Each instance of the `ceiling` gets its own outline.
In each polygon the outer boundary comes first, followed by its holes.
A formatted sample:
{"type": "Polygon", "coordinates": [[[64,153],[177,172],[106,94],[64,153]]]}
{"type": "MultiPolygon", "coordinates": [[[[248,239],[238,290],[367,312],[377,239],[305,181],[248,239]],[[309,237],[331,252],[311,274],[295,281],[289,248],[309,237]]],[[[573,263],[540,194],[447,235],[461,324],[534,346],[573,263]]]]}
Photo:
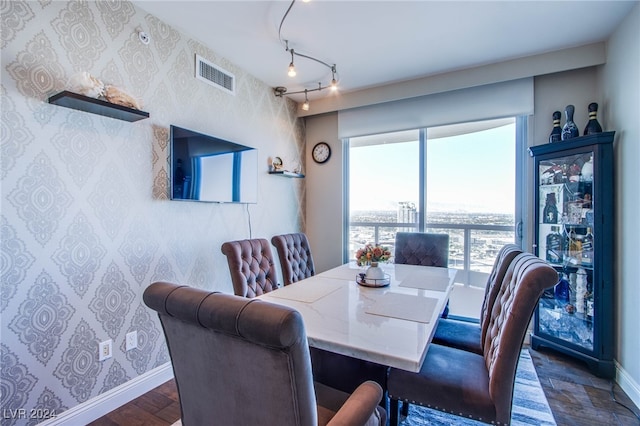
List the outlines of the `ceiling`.
{"type": "MultiPolygon", "coordinates": [[[[570,1],[369,1],[313,0],[309,2],[295,1],[282,25],[280,33],[278,29],[291,1],[203,1],[133,0],[136,6],[156,16],[181,32],[203,43],[219,54],[272,87],[286,86],[289,92],[317,88],[320,81],[324,87],[331,79],[330,69],[312,60],[296,57],[297,77],[288,77],[287,71],[291,56],[285,49],[284,39],[297,52],[311,56],[336,67],[341,93],[463,69],[603,41],[607,39],[638,1],[570,1]]],[[[309,93],[309,100],[331,95],[330,89],[309,93]]],[[[298,101],[304,100],[304,95],[291,96],[298,101]]]]}

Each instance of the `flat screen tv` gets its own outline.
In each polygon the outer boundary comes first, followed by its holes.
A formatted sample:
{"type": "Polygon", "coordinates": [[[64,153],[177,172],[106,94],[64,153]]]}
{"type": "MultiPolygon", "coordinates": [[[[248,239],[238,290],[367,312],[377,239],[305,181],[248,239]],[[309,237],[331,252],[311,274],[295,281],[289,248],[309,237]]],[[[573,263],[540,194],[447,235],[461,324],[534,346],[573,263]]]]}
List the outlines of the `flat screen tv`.
{"type": "Polygon", "coordinates": [[[171,199],[221,203],[257,203],[257,172],[258,162],[257,149],[246,146],[195,131],[171,125],[170,130],[171,199]]]}

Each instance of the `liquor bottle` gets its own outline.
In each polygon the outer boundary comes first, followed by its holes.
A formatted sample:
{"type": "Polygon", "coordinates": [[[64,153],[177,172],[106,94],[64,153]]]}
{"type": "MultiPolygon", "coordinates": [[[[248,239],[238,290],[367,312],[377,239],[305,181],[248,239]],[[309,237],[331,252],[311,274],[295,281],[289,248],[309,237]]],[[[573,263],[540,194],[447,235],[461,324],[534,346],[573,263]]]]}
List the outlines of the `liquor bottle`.
{"type": "Polygon", "coordinates": [[[582,243],[582,257],[581,264],[587,266],[592,266],[593,262],[593,239],[594,239],[591,228],[587,226],[587,232],[583,238],[582,243]]]}
{"type": "Polygon", "coordinates": [[[554,288],[554,294],[557,301],[565,303],[569,303],[570,299],[570,286],[569,282],[564,274],[560,274],[560,279],[554,288]]]}
{"type": "Polygon", "coordinates": [[[550,223],[554,224],[558,223],[558,211],[556,201],[556,194],[552,192],[546,194],[546,199],[545,206],[543,210],[543,223],[550,223]]]}
{"type": "Polygon", "coordinates": [[[593,293],[592,291],[588,291],[585,295],[585,315],[588,322],[587,325],[588,329],[592,328],[592,324],[594,313],[594,302],[593,293]]]}
{"type": "Polygon", "coordinates": [[[580,314],[585,314],[585,295],[587,292],[587,272],[581,268],[576,271],[576,312],[580,314]]]}
{"type": "Polygon", "coordinates": [[[582,242],[580,237],[575,231],[575,227],[572,227],[569,234],[569,255],[573,261],[572,263],[578,264],[581,262],[582,252],[582,242]]]}
{"type": "Polygon", "coordinates": [[[580,136],[579,135],[579,131],[576,125],[573,120],[573,117],[575,109],[574,105],[568,105],[565,109],[566,121],[563,127],[561,137],[562,140],[566,140],[580,136]]]}
{"type": "Polygon", "coordinates": [[[561,111],[555,111],[552,116],[553,120],[553,127],[549,137],[549,143],[560,142],[562,139],[562,132],[560,124],[561,116],[561,111]]]}
{"type": "Polygon", "coordinates": [[[561,264],[563,260],[563,251],[562,236],[559,232],[559,226],[551,226],[551,233],[548,234],[546,238],[546,259],[549,263],[556,264],[561,264]]]}
{"type": "Polygon", "coordinates": [[[570,294],[570,303],[575,307],[576,303],[577,281],[577,277],[576,273],[571,273],[569,274],[570,294]]]}
{"type": "Polygon", "coordinates": [[[603,132],[602,128],[597,119],[597,115],[598,105],[597,103],[590,103],[588,106],[589,118],[588,122],[584,130],[584,135],[588,135],[603,132]]]}

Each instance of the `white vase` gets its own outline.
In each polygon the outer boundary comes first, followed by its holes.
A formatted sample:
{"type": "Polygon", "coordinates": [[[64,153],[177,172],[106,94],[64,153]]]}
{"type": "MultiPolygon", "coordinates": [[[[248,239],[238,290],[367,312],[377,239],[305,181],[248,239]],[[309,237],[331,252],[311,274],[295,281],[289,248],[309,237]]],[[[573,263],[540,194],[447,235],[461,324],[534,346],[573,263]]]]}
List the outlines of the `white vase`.
{"type": "Polygon", "coordinates": [[[370,267],[367,270],[365,276],[365,280],[379,280],[384,278],[384,271],[378,266],[378,262],[372,262],[370,267]]]}

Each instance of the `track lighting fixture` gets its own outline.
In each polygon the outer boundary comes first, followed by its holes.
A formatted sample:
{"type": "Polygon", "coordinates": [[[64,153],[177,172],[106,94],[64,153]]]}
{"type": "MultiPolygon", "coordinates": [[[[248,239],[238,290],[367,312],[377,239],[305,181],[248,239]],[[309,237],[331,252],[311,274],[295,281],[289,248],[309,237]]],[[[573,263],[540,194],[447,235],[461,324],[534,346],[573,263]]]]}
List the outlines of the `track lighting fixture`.
{"type": "MultiPolygon", "coordinates": [[[[332,77],[330,83],[324,86],[319,82],[317,88],[311,89],[306,89],[287,93],[287,88],[282,86],[275,87],[274,92],[275,96],[280,97],[303,93],[305,94],[305,100],[301,107],[305,111],[309,110],[310,106],[308,98],[308,92],[319,91],[327,88],[331,88],[331,91],[337,91],[338,81],[336,78],[337,71],[335,63],[331,65],[310,55],[302,54],[289,47],[289,40],[282,40],[281,33],[282,26],[293,5],[296,0],[292,0],[280,23],[278,33],[280,41],[284,43],[285,50],[291,54],[291,60],[288,69],[288,75],[291,77],[295,77],[297,73],[294,62],[294,56],[309,59],[327,67],[331,70],[331,75],[332,77]]],[[[306,2],[309,0],[304,0],[302,1],[306,2]]]]}
{"type": "Polygon", "coordinates": [[[297,73],[296,72],[295,66],[294,63],[294,50],[292,49],[290,49],[291,55],[291,61],[289,65],[288,74],[289,77],[295,77],[297,73]]]}

